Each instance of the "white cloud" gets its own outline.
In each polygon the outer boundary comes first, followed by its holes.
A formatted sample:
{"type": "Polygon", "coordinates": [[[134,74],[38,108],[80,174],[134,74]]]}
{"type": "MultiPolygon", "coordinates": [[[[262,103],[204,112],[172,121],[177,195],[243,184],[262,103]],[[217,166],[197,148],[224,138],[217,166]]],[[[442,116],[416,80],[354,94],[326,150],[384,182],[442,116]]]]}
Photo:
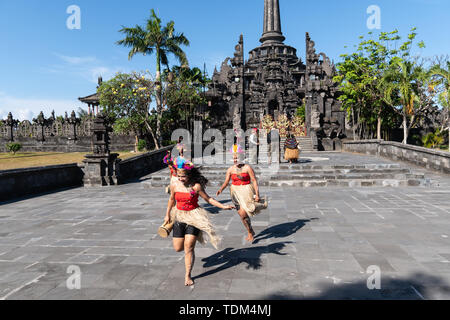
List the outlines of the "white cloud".
{"type": "Polygon", "coordinates": [[[114,77],[116,73],[122,71],[126,72],[127,68],[117,67],[111,67],[107,66],[95,57],[87,56],[83,57],[69,56],[58,53],[54,53],[61,61],[62,63],[42,68],[47,73],[70,75],[83,78],[83,79],[92,83],[97,84],[100,76],[105,80],[109,80],[110,78],[114,77]]]}
{"type": "Polygon", "coordinates": [[[54,53],[54,55],[55,55],[65,62],[72,65],[78,65],[82,64],[91,63],[97,62],[97,59],[94,57],[88,57],[90,56],[84,57],[76,57],[63,55],[58,53],[54,53]]]}
{"type": "Polygon", "coordinates": [[[63,115],[67,111],[69,115],[72,110],[77,111],[79,107],[84,107],[80,101],[76,100],[58,100],[52,99],[12,97],[4,93],[0,92],[0,118],[5,119],[10,111],[14,119],[25,120],[31,120],[37,116],[42,110],[47,118],[50,116],[52,111],[55,111],[56,116],[63,115]]]}

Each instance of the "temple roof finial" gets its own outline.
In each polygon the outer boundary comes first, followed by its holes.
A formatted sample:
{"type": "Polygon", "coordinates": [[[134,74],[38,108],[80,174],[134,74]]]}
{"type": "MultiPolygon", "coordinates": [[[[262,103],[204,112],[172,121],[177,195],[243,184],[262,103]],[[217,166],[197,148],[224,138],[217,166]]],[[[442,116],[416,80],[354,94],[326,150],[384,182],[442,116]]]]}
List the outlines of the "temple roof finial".
{"type": "Polygon", "coordinates": [[[262,37],[259,41],[264,44],[271,43],[282,43],[286,39],[283,35],[281,29],[281,18],[280,11],[279,0],[265,0],[264,9],[264,29],[262,37]]]}

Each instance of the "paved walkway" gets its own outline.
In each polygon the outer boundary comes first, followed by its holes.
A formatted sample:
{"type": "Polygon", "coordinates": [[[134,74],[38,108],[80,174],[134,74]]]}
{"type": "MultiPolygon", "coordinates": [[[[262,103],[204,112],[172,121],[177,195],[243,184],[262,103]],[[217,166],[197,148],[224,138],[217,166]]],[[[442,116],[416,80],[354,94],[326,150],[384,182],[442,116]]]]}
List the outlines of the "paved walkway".
{"type": "MultiPolygon", "coordinates": [[[[274,299],[450,299],[450,177],[432,174],[442,182],[440,187],[380,188],[309,188],[305,189],[283,188],[262,188],[262,192],[271,198],[270,208],[252,221],[258,237],[253,245],[245,243],[244,229],[236,212],[219,211],[206,205],[224,240],[220,251],[199,245],[196,251],[197,257],[193,273],[196,283],[194,289],[184,287],[184,256],[172,249],[170,240],[160,239],[156,234],[157,227],[162,223],[168,198],[162,189],[145,190],[140,182],[112,188],[73,189],[0,205],[0,299],[274,299]],[[75,276],[68,273],[69,266],[77,266],[81,272],[81,289],[69,290],[66,284],[77,285],[75,276]],[[381,289],[369,290],[367,284],[376,284],[373,271],[381,270],[381,289]]],[[[393,163],[383,159],[335,153],[321,153],[320,157],[329,158],[329,162],[393,163]]],[[[229,203],[229,195],[226,191],[218,200],[229,203]]],[[[209,189],[211,195],[217,190],[209,189]]]]}

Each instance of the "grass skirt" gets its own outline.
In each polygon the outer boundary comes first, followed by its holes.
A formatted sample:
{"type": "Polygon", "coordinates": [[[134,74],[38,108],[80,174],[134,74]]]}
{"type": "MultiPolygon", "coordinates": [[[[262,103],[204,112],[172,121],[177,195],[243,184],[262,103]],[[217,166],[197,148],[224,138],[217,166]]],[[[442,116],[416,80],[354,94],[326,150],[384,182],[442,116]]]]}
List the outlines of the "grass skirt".
{"type": "Polygon", "coordinates": [[[267,209],[267,203],[255,202],[254,198],[256,194],[252,184],[238,186],[232,185],[230,186],[231,198],[234,204],[242,209],[251,217],[252,217],[260,213],[262,210],[267,209]]]}
{"type": "Polygon", "coordinates": [[[208,242],[204,234],[207,234],[209,238],[209,242],[213,245],[214,248],[218,250],[221,239],[216,233],[215,229],[210,219],[206,210],[200,207],[191,211],[184,211],[177,209],[179,208],[174,207],[171,212],[171,217],[172,221],[177,221],[181,223],[185,223],[195,227],[201,231],[197,239],[201,244],[205,244],[208,242]]]}
{"type": "Polygon", "coordinates": [[[291,149],[287,148],[285,152],[285,160],[298,160],[299,156],[299,149],[291,149]]]}
{"type": "Polygon", "coordinates": [[[171,178],[170,185],[165,188],[165,192],[169,194],[171,194],[170,187],[173,184],[179,182],[178,178],[176,176],[172,176],[171,178]]]}

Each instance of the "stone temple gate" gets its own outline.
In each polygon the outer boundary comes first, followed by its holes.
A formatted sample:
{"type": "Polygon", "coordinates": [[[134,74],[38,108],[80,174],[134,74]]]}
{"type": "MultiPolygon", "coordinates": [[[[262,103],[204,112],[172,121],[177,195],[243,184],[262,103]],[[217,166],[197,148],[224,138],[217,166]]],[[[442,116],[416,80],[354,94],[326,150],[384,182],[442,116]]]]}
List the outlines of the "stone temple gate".
{"type": "Polygon", "coordinates": [[[229,128],[232,122],[234,129],[241,129],[246,130],[252,127],[259,127],[264,116],[269,114],[276,120],[278,116],[284,114],[291,118],[300,106],[305,105],[307,135],[314,140],[319,150],[335,150],[340,143],[340,139],[345,137],[345,111],[341,111],[341,103],[337,100],[339,93],[337,86],[333,81],[333,77],[336,71],[335,66],[325,54],[316,52],[315,43],[311,40],[310,35],[306,32],[306,62],[297,57],[297,49],[284,44],[285,38],[282,33],[279,0],[265,0],[264,9],[264,29],[260,41],[262,45],[250,51],[248,61],[244,57],[244,40],[242,34],[236,47],[233,58],[226,58],[221,67],[220,71],[215,70],[206,96],[211,107],[211,112],[215,126],[223,128],[229,128]]]}

